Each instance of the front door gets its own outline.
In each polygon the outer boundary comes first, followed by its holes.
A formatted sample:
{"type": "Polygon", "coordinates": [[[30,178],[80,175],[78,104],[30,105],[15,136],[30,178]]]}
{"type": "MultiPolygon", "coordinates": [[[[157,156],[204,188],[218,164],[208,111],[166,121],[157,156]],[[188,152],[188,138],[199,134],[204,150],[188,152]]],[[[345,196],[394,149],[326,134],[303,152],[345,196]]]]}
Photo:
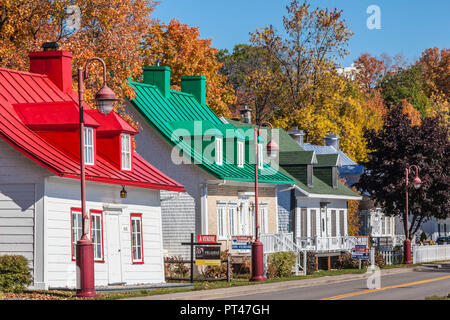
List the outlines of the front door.
{"type": "Polygon", "coordinates": [[[240,206],[239,223],[239,231],[240,235],[249,235],[249,220],[248,201],[244,201],[246,202],[241,202],[240,206]]]}
{"type": "Polygon", "coordinates": [[[321,237],[325,237],[329,236],[327,234],[327,208],[326,204],[322,204],[321,202],[320,212],[321,220],[321,237]]]}
{"type": "Polygon", "coordinates": [[[123,282],[122,273],[122,264],[120,238],[120,233],[119,214],[116,212],[107,212],[106,215],[107,237],[108,255],[108,284],[115,284],[123,282]]]}

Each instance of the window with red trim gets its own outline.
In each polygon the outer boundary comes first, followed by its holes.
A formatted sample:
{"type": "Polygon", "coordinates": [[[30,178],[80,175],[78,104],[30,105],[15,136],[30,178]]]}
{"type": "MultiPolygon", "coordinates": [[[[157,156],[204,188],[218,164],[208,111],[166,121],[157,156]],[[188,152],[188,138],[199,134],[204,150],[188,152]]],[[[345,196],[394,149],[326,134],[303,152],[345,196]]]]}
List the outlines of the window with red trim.
{"type": "Polygon", "coordinates": [[[131,245],[132,263],[135,264],[144,262],[143,251],[143,247],[142,224],[142,214],[134,213],[130,214],[131,232],[131,245]]]}
{"type": "Polygon", "coordinates": [[[95,152],[94,147],[94,129],[90,127],[84,127],[84,143],[85,163],[87,165],[94,165],[95,152]]]}
{"type": "Polygon", "coordinates": [[[94,261],[100,262],[104,262],[104,257],[103,234],[103,212],[99,210],[90,210],[90,229],[91,239],[93,246],[94,257],[94,261]]]}
{"type": "Polygon", "coordinates": [[[128,134],[122,134],[121,137],[121,169],[124,170],[131,170],[131,136],[128,134]]]}
{"type": "Polygon", "coordinates": [[[71,232],[72,254],[72,260],[76,260],[76,245],[79,239],[81,238],[82,234],[82,216],[81,209],[79,208],[71,208],[71,232]]]}

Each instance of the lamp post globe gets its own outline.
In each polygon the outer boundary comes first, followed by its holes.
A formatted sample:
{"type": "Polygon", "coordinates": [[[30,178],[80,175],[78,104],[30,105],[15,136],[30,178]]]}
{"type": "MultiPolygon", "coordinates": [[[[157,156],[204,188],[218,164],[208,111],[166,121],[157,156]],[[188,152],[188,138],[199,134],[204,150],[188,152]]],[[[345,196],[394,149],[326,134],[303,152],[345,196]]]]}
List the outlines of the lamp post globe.
{"type": "Polygon", "coordinates": [[[104,115],[108,115],[112,112],[114,107],[114,102],[118,100],[117,99],[114,93],[108,86],[104,85],[97,93],[95,97],[96,105],[97,103],[97,108],[100,113],[104,115]]]}
{"type": "Polygon", "coordinates": [[[421,179],[417,176],[416,177],[413,181],[413,185],[415,189],[419,189],[421,187],[422,183],[421,179]]]}
{"type": "Polygon", "coordinates": [[[267,148],[267,153],[268,157],[270,160],[274,160],[278,158],[279,151],[279,147],[277,143],[274,141],[272,140],[268,143],[267,148]]]}

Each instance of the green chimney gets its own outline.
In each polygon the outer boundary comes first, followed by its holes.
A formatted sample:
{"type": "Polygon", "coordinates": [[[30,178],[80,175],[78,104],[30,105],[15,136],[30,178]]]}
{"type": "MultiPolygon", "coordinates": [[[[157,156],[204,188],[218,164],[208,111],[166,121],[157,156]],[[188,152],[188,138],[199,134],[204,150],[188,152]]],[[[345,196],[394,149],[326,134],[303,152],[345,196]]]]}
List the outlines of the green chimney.
{"type": "Polygon", "coordinates": [[[170,94],[170,68],[166,66],[147,66],[143,67],[144,79],[144,83],[154,85],[158,88],[163,97],[167,98],[170,94]]]}
{"type": "Polygon", "coordinates": [[[202,76],[182,76],[181,79],[181,91],[183,92],[192,94],[199,103],[200,104],[205,106],[206,104],[206,77],[202,76]]]}

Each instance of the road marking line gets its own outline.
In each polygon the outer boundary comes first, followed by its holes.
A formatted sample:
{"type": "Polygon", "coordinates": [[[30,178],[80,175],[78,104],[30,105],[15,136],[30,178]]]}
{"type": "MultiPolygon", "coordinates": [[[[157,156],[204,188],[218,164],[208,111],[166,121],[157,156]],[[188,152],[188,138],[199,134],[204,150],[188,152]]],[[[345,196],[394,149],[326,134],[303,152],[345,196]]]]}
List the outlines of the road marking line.
{"type": "Polygon", "coordinates": [[[326,298],[320,299],[323,300],[336,300],[354,296],[359,295],[376,292],[385,290],[390,289],[408,286],[410,286],[436,281],[447,279],[450,279],[450,274],[449,276],[445,276],[437,278],[429,279],[413,282],[396,285],[388,286],[377,289],[371,289],[360,291],[344,294],[334,296],[326,298]]]}

